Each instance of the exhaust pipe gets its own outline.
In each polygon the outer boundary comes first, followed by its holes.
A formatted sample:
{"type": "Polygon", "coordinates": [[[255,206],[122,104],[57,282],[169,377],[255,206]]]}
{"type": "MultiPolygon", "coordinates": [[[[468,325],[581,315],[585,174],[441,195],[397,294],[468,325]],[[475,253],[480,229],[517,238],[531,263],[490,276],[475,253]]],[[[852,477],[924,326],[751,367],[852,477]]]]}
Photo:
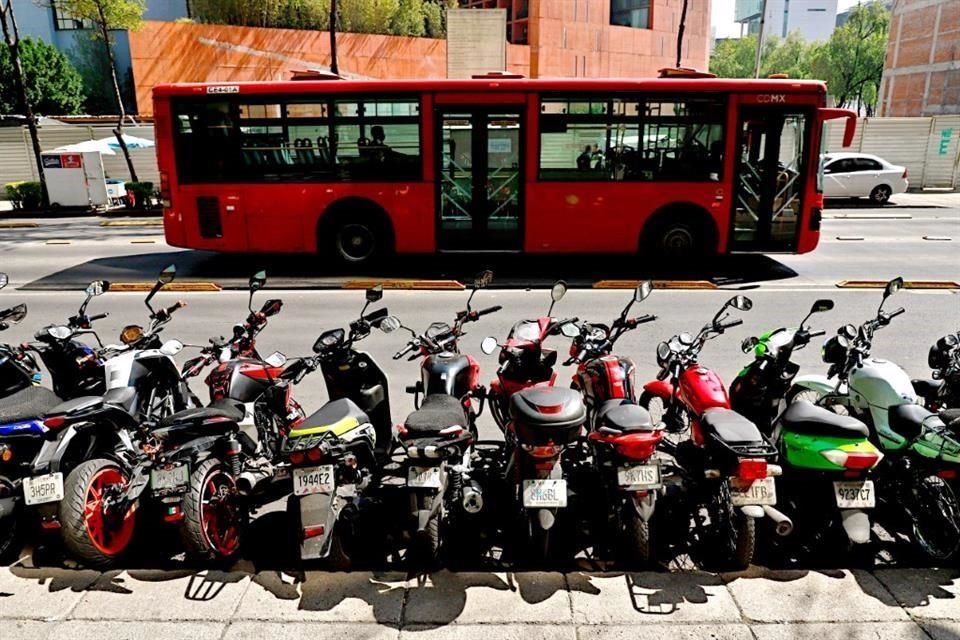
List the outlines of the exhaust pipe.
{"type": "Polygon", "coordinates": [[[250,495],[256,492],[261,485],[272,478],[272,474],[262,471],[245,471],[238,476],[237,481],[237,489],[241,495],[250,495]]]}
{"type": "Polygon", "coordinates": [[[769,505],[764,505],[763,510],[766,516],[770,518],[775,524],[775,533],[781,537],[785,537],[790,535],[794,529],[794,525],[791,519],[785,514],[769,505]]]}
{"type": "Polygon", "coordinates": [[[484,501],[481,488],[476,482],[472,482],[463,489],[462,506],[466,513],[471,514],[476,514],[483,510],[484,505],[484,501]]]}

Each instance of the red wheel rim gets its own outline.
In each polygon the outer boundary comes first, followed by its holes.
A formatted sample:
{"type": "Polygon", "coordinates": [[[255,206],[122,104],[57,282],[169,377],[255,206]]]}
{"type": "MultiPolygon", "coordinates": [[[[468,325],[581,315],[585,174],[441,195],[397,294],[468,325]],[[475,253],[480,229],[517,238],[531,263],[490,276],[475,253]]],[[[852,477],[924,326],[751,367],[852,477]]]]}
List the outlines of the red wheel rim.
{"type": "Polygon", "coordinates": [[[234,478],[217,468],[204,479],[200,505],[202,526],[205,539],[210,548],[221,557],[228,557],[237,551],[240,545],[240,535],[241,511],[236,499],[237,493],[234,478]]]}
{"type": "Polygon", "coordinates": [[[134,533],[136,504],[132,504],[122,516],[103,512],[102,497],[111,487],[127,485],[127,477],[117,467],[106,467],[97,471],[90,480],[85,496],[84,519],[88,537],[98,551],[109,556],[116,556],[123,552],[129,544],[134,533]]]}

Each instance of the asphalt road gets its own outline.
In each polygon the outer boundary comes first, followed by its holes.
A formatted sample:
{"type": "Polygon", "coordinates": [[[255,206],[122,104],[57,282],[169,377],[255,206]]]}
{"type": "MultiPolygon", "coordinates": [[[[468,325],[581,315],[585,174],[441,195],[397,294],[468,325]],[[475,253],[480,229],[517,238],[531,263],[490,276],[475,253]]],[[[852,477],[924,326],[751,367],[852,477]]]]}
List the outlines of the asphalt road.
{"type": "Polygon", "coordinates": [[[851,207],[828,210],[818,250],[807,255],[736,255],[690,263],[650,265],[626,256],[534,257],[445,255],[437,257],[397,257],[388,266],[346,273],[310,256],[226,255],[170,248],[164,243],[161,226],[101,227],[98,218],[55,219],[40,221],[35,228],[0,228],[0,255],[14,285],[36,289],[60,289],[77,287],[94,278],[128,281],[151,280],[167,263],[177,263],[179,279],[214,281],[226,287],[242,287],[253,268],[267,268],[278,287],[338,287],[346,278],[363,277],[454,279],[469,281],[479,265],[495,269],[498,286],[544,286],[561,277],[578,286],[590,286],[595,280],[649,277],[661,279],[710,280],[725,284],[760,283],[780,287],[832,286],[840,280],[885,278],[897,275],[920,280],[960,280],[960,259],[956,256],[960,235],[960,208],[851,207]]]}

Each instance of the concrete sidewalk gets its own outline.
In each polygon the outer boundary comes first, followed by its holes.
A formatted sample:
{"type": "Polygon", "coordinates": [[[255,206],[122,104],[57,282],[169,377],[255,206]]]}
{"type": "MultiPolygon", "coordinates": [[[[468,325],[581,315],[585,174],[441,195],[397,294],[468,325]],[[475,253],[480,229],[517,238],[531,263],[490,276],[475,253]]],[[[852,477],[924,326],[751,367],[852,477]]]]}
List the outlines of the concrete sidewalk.
{"type": "Polygon", "coordinates": [[[960,207],[960,191],[954,192],[937,190],[935,191],[911,192],[891,196],[890,204],[900,207],[932,207],[955,208],[960,207]]]}
{"type": "Polygon", "coordinates": [[[770,571],[757,569],[745,574],[719,575],[698,572],[617,574],[562,573],[437,573],[419,580],[396,574],[306,572],[296,577],[283,573],[156,571],[95,572],[13,567],[0,570],[0,616],[3,640],[134,638],[260,640],[265,638],[371,640],[409,638],[564,640],[747,640],[816,639],[944,640],[960,638],[960,571],[892,569],[874,571],[770,571]]]}

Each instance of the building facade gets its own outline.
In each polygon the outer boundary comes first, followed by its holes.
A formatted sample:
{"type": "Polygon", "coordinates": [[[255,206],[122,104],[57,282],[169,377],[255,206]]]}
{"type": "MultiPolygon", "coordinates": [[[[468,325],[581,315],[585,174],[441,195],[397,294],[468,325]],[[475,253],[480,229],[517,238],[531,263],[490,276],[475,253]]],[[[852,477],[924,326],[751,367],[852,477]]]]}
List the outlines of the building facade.
{"type": "MultiPolygon", "coordinates": [[[[773,35],[783,38],[797,30],[806,41],[823,40],[829,39],[835,27],[837,14],[837,0],[766,0],[766,10],[764,24],[764,38],[773,35]]],[[[741,25],[741,35],[758,33],[764,0],[735,0],[735,21],[741,25]]]]}
{"type": "Polygon", "coordinates": [[[877,111],[880,116],[924,116],[960,114],[960,0],[896,0],[893,4],[885,65],[879,92],[877,111]]]}

